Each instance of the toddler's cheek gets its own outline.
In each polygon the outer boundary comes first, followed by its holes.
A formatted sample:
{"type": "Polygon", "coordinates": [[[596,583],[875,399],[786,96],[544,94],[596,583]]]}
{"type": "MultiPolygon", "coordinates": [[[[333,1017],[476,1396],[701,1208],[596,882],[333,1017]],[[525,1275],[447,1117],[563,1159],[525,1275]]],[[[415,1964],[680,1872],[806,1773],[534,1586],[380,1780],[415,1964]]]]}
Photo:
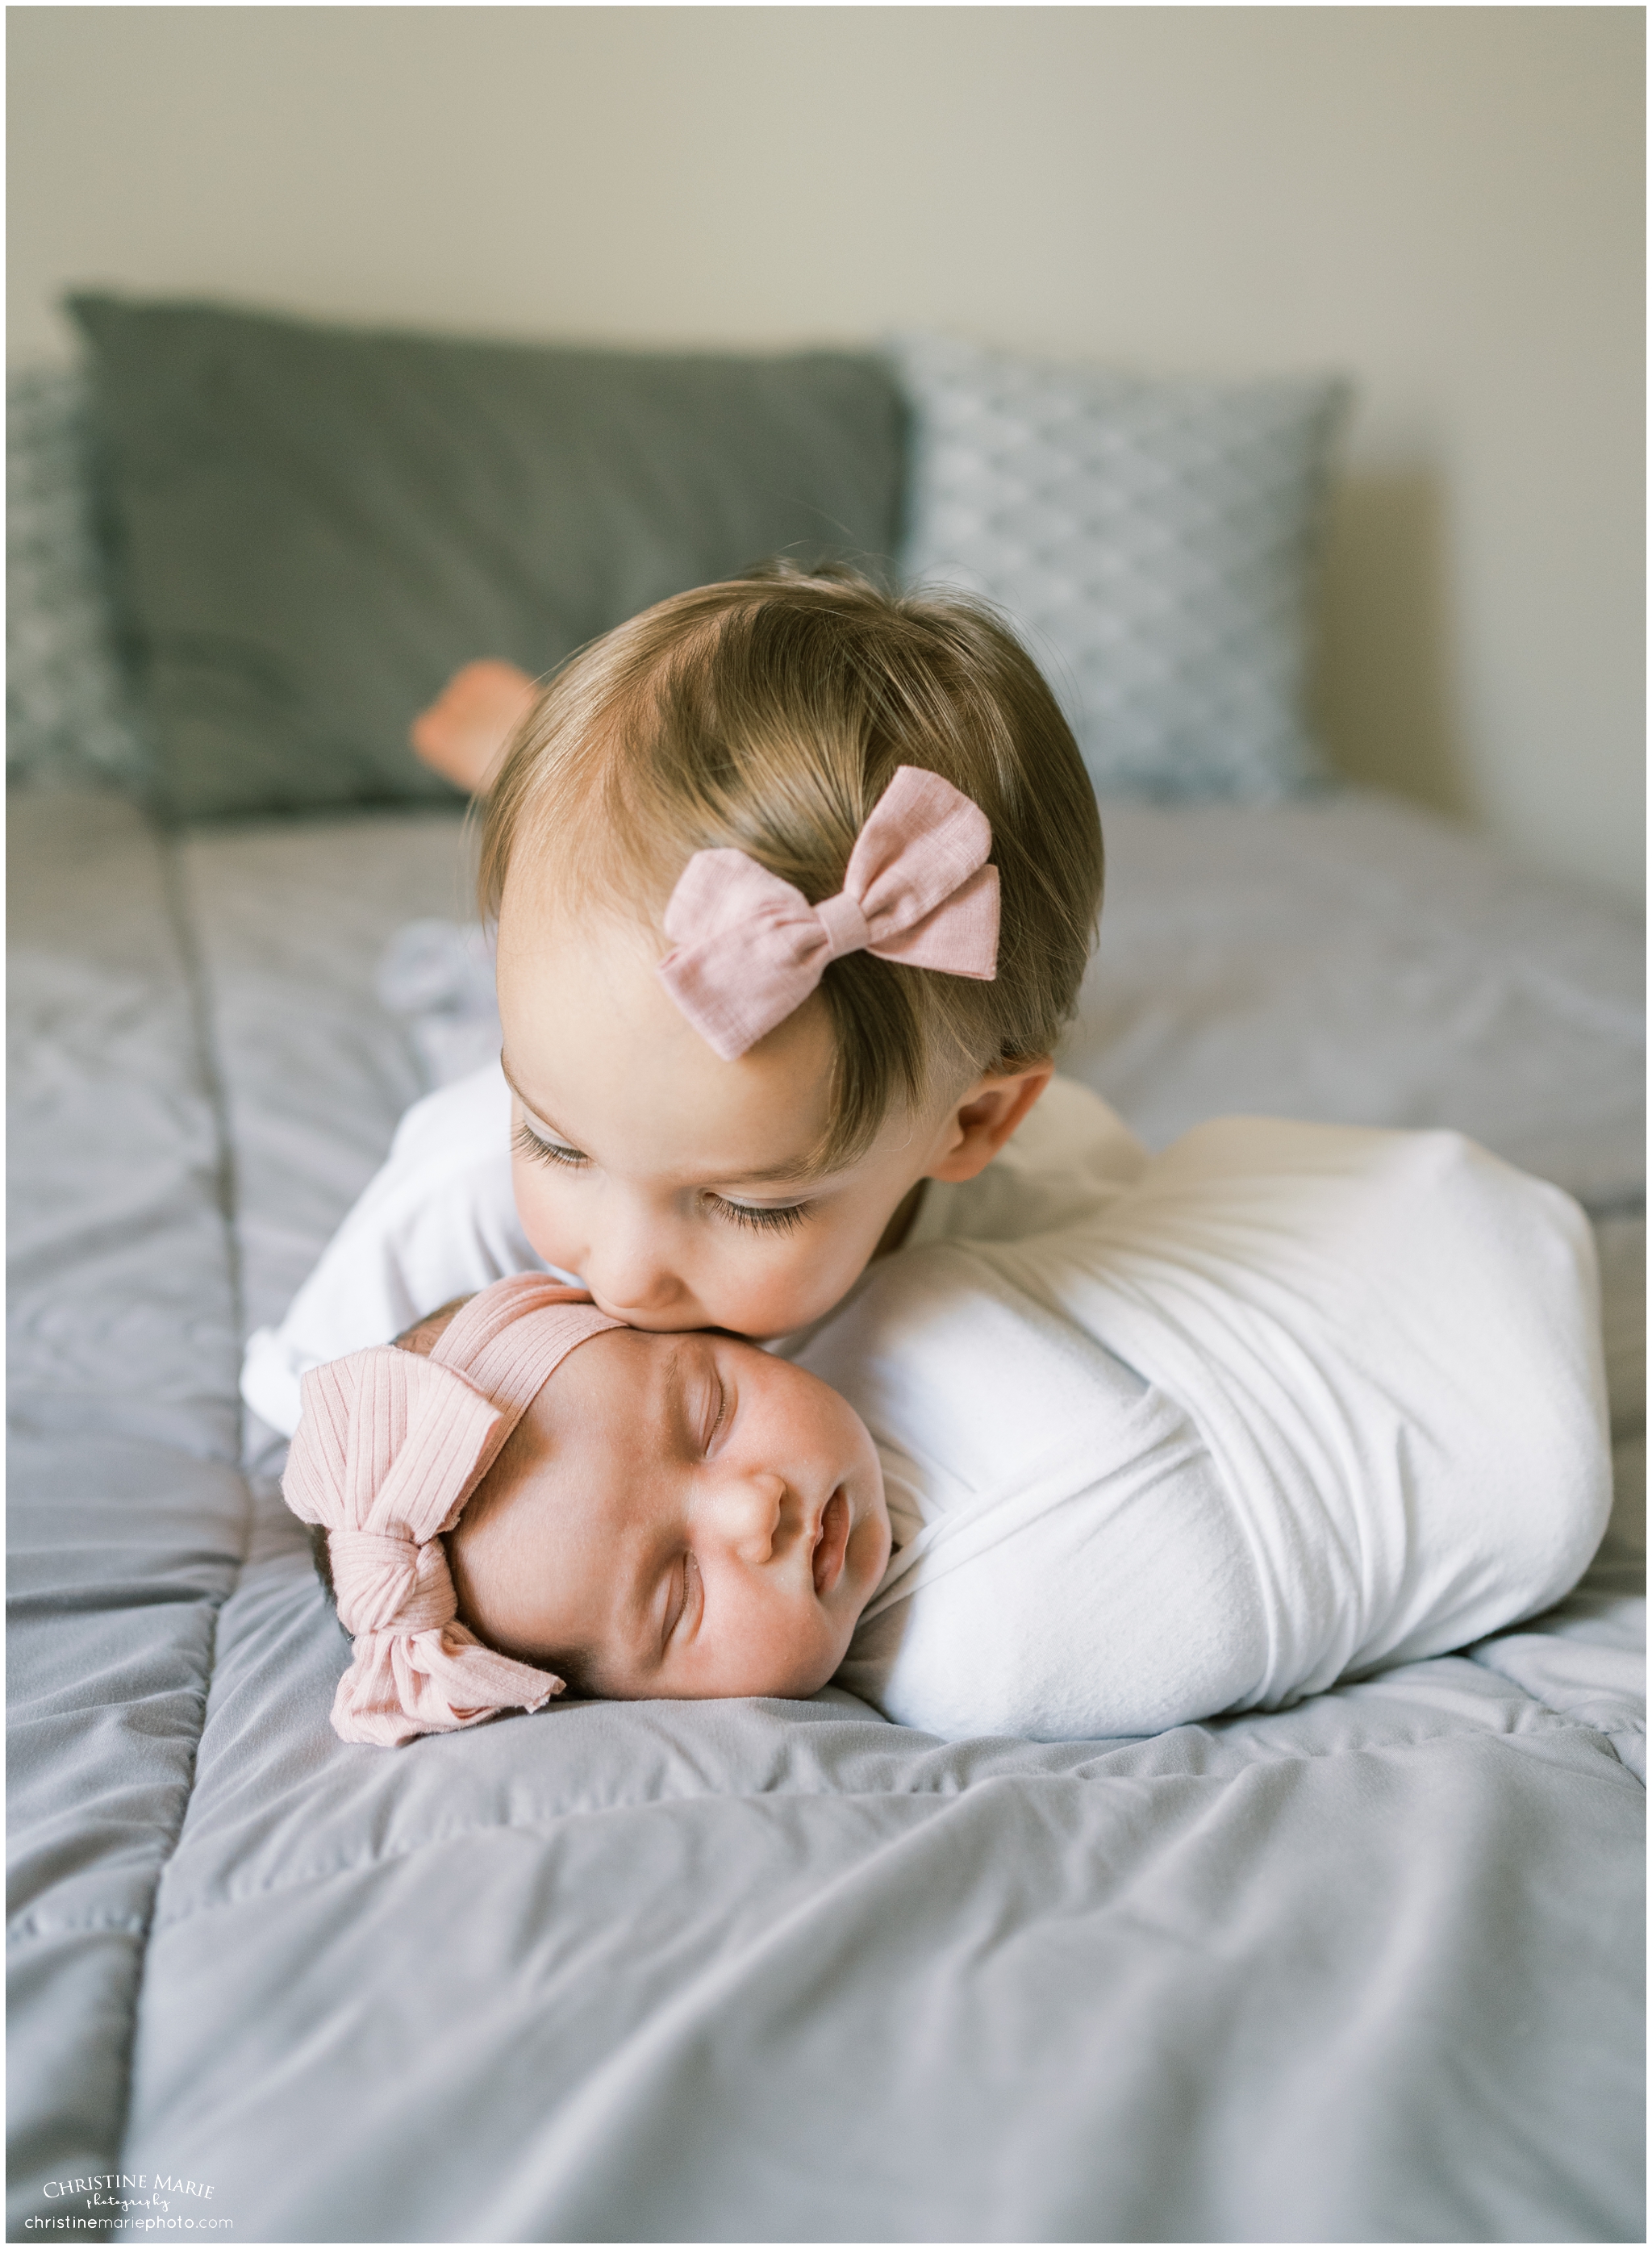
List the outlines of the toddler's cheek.
{"type": "Polygon", "coordinates": [[[729,1275],[731,1303],[737,1296],[745,1317],[724,1318],[718,1323],[761,1341],[784,1337],[829,1312],[858,1278],[866,1261],[839,1241],[800,1236],[781,1256],[747,1261],[744,1276],[729,1275]]]}
{"type": "Polygon", "coordinates": [[[791,1334],[829,1309],[838,1292],[821,1289],[817,1276],[764,1274],[730,1277],[721,1292],[722,1303],[712,1315],[712,1323],[758,1343],[774,1341],[791,1334]]]}
{"type": "Polygon", "coordinates": [[[518,1159],[513,1162],[513,1173],[514,1197],[518,1215],[530,1245],[545,1262],[563,1270],[576,1270],[582,1251],[575,1244],[554,1182],[546,1181],[536,1166],[518,1159]]]}

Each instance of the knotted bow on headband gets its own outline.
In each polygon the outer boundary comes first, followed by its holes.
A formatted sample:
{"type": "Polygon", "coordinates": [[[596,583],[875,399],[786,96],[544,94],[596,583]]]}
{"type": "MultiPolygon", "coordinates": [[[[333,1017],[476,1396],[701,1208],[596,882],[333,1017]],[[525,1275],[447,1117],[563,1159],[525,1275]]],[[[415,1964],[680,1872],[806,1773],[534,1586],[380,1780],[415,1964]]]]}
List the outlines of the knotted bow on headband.
{"type": "Polygon", "coordinates": [[[554,1368],[578,1345],[623,1323],[596,1310],[585,1293],[533,1275],[495,1282],[457,1313],[427,1358],[393,1346],[363,1350],[305,1373],[302,1413],[283,1478],[284,1498],[298,1517],[326,1528],[338,1615],[354,1640],[354,1661],[340,1682],[331,1721],[342,1739],[395,1746],[421,1733],[459,1730],[507,1709],[538,1709],[564,1686],[555,1675],[492,1650],[457,1621],[457,1599],[441,1537],[452,1529],[479,1481],[554,1368]]]}
{"type": "Polygon", "coordinates": [[[884,959],[987,981],[995,976],[999,916],[999,873],[987,860],[992,840],[990,824],[976,805],[938,774],[903,765],[869,815],[853,847],[842,892],[812,907],[799,891],[735,848],[703,850],[692,856],[673,891],[663,924],[673,946],[657,970],[679,1008],[723,1060],[734,1060],[791,1014],[816,988],[829,961],[864,949],[884,959]]]}

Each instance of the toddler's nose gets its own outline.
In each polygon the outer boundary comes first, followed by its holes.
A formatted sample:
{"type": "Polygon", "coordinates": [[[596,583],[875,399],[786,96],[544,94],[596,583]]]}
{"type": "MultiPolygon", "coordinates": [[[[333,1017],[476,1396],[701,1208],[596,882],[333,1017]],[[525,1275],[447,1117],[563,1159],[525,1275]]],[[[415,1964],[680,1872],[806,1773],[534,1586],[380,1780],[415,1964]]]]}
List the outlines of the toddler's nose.
{"type": "Polygon", "coordinates": [[[657,1229],[616,1225],[597,1229],[578,1270],[597,1301],[621,1317],[647,1318],[678,1308],[685,1295],[683,1285],[669,1257],[662,1255],[657,1229]]]}
{"type": "Polygon", "coordinates": [[[761,1566],[773,1558],[781,1526],[787,1493],[785,1479],[778,1474],[761,1471],[714,1477],[702,1496],[701,1505],[706,1527],[737,1558],[751,1566],[761,1566]]]}

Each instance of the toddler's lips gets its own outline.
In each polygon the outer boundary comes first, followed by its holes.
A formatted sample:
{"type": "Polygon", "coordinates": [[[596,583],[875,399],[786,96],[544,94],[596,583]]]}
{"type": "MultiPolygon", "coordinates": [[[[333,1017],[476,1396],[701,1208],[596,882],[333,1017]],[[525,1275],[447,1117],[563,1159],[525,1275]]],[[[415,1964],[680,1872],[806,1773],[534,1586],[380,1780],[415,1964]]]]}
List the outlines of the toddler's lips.
{"type": "Polygon", "coordinates": [[[846,1492],[841,1485],[834,1491],[823,1511],[815,1545],[812,1563],[814,1584],[817,1595],[824,1595],[833,1591],[843,1573],[850,1527],[850,1508],[846,1492]]]}

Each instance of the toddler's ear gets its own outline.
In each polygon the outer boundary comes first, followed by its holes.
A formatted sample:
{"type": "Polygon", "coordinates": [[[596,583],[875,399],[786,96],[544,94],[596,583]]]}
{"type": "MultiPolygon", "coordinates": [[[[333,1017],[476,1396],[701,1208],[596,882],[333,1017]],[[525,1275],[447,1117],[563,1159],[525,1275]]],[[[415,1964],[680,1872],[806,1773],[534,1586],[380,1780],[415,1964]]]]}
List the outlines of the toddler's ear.
{"type": "Polygon", "coordinates": [[[1005,1145],[1036,1102],[1053,1075],[1053,1060],[1044,1058],[1023,1063],[1015,1071],[983,1076],[966,1092],[945,1122],[937,1144],[937,1154],[924,1175],[943,1181],[960,1182],[974,1179],[1005,1145]]]}

